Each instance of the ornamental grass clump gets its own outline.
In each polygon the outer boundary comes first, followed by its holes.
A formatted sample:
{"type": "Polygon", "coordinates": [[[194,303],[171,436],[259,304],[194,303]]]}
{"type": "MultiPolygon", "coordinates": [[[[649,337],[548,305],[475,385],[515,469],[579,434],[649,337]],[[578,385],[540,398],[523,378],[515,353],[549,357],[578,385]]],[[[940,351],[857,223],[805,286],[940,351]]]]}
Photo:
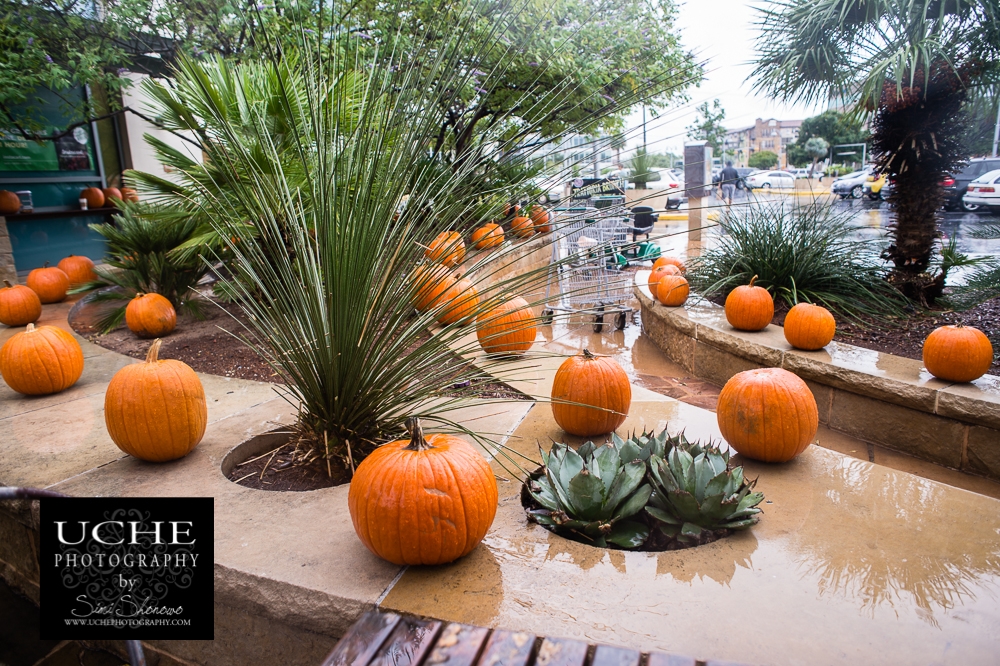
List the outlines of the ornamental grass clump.
{"type": "MultiPolygon", "coordinates": [[[[517,73],[521,47],[506,36],[519,8],[460,3],[441,10],[448,30],[423,34],[409,24],[405,40],[380,28],[365,36],[345,25],[319,26],[295,53],[270,51],[270,57],[243,63],[182,60],[170,85],[146,84],[156,115],[166,126],[195,136],[206,159],[200,163],[158,144],[158,152],[174,169],[174,184],[144,173],[133,176],[146,200],[184,210],[197,225],[197,233],[177,253],[200,252],[211,262],[226,260],[221,288],[245,314],[248,329],[241,337],[272,367],[299,416],[293,428],[298,449],[353,470],[377,445],[399,437],[408,418],[419,417],[428,429],[467,433],[486,444],[492,433],[473,432],[453,418],[454,411],[482,398],[475,388],[488,372],[505,381],[531,369],[513,369],[502,355],[470,362],[462,355],[478,353],[479,341],[469,333],[478,318],[496,308],[499,294],[524,297],[529,306],[539,304],[549,274],[570,256],[538,270],[517,273],[513,268],[527,242],[537,251],[558,238],[558,223],[548,236],[508,240],[488,251],[448,257],[447,267],[435,262],[434,239],[453,231],[469,246],[473,229],[502,218],[504,205],[527,200],[532,170],[515,168],[530,156],[527,139],[536,147],[591,126],[650,96],[667,94],[692,79],[687,72],[657,67],[641,85],[630,85],[631,70],[615,76],[572,117],[560,105],[574,92],[561,77],[532,88],[510,112],[480,116],[470,111],[465,131],[453,133],[452,113],[488,106],[496,87],[501,102],[513,93],[503,88],[504,73],[517,73]]],[[[513,462],[506,451],[498,450],[498,462],[513,462]]],[[[266,53],[269,35],[255,34],[266,53]]],[[[551,65],[539,57],[539,76],[551,65]]]]}
{"type": "Polygon", "coordinates": [[[708,543],[734,531],[747,529],[758,522],[763,493],[753,492],[756,482],[745,479],[742,466],[731,467],[729,452],[714,445],[688,441],[683,433],[671,437],[665,429],[659,435],[644,433],[625,440],[614,434],[606,444],[597,447],[590,441],[575,450],[567,444],[554,443],[550,451],[542,454],[544,463],[542,472],[529,478],[522,499],[529,520],[568,538],[599,547],[611,545],[625,549],[670,550],[708,543]]]}
{"type": "Polygon", "coordinates": [[[880,256],[882,245],[881,240],[860,238],[857,228],[852,225],[849,212],[839,212],[824,204],[812,203],[800,206],[761,203],[751,206],[727,209],[719,222],[721,232],[716,243],[691,263],[687,276],[694,290],[709,298],[722,300],[739,285],[746,285],[756,276],[755,284],[768,290],[776,301],[783,301],[789,308],[799,302],[810,302],[851,317],[899,315],[907,304],[903,296],[885,280],[889,271],[880,256]]]}

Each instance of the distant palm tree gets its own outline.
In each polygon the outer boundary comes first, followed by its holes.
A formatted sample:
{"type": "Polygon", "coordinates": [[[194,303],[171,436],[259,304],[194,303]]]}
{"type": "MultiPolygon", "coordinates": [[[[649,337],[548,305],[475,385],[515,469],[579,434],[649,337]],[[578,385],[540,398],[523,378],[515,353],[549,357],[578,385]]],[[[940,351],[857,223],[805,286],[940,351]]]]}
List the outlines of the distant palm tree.
{"type": "Polygon", "coordinates": [[[928,275],[937,238],[936,215],[944,200],[940,182],[946,174],[961,166],[964,155],[961,118],[957,118],[967,97],[979,94],[1000,82],[1000,4],[995,0],[781,0],[761,10],[755,73],[756,87],[782,101],[826,102],[831,99],[854,100],[856,117],[872,121],[873,154],[879,169],[897,181],[894,197],[897,212],[892,241],[884,256],[895,264],[890,280],[910,297],[929,302],[942,292],[945,275],[928,275]]]}
{"type": "Polygon", "coordinates": [[[624,134],[619,133],[612,136],[610,144],[611,149],[616,150],[616,164],[621,164],[621,151],[626,147],[627,139],[624,134]]]}

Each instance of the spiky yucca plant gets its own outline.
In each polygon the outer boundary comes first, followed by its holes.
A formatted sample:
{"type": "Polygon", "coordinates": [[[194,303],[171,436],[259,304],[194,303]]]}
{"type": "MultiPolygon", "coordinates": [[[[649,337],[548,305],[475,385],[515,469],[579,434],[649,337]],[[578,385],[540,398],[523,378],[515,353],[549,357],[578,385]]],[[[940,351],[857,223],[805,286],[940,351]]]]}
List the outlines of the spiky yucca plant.
{"type": "MultiPolygon", "coordinates": [[[[226,252],[232,277],[224,288],[246,315],[250,329],[246,339],[282,378],[286,397],[299,408],[298,436],[329,454],[356,463],[380,441],[399,435],[408,416],[487,439],[491,433],[470,433],[451,414],[477,397],[471,380],[484,371],[510,379],[509,362],[491,358],[475,366],[454,363],[455,355],[476,351],[461,323],[445,325],[428,335],[447,302],[415,314],[411,304],[417,286],[412,276],[431,240],[441,232],[487,218],[501,219],[503,202],[520,200],[530,186],[526,179],[494,180],[490,177],[521,155],[523,137],[537,135],[528,119],[511,134],[509,121],[477,125],[472,147],[445,168],[432,157],[453,101],[483,94],[475,54],[491,54],[495,75],[516,64],[517,43],[499,39],[506,14],[518,8],[470,1],[442,23],[450,29],[428,46],[416,35],[401,46],[374,42],[342,26],[311,26],[329,42],[313,53],[305,39],[299,53],[273,53],[269,61],[232,66],[219,62],[181,64],[171,89],[158,88],[150,102],[163,125],[193,132],[206,156],[204,164],[174,154],[176,184],[139,176],[142,192],[182,203],[206,229],[201,247],[226,252]],[[469,182],[496,183],[490,191],[467,195],[469,182]],[[495,21],[497,30],[482,30],[483,21],[495,21]]],[[[513,241],[462,266],[482,296],[472,318],[492,307],[497,293],[531,295],[547,280],[550,268],[495,280],[509,272],[522,247],[513,241]]],[[[610,113],[689,81],[688,73],[666,74],[595,112],[610,113]]],[[[532,118],[531,109],[552,107],[567,91],[556,83],[547,94],[524,98],[522,118],[532,118]]],[[[254,37],[266,46],[270,36],[260,33],[254,37]]]]}
{"type": "Polygon", "coordinates": [[[646,465],[640,458],[630,458],[640,450],[634,443],[628,446],[623,457],[620,450],[612,443],[597,447],[590,441],[575,450],[567,444],[554,443],[549,452],[542,452],[545,475],[529,481],[530,494],[544,509],[528,509],[528,517],[539,524],[553,528],[557,532],[576,534],[596,546],[606,546],[608,542],[626,548],[634,548],[642,544],[649,535],[649,528],[641,522],[628,519],[641,511],[649,499],[652,489],[644,482],[646,465]]]}
{"type": "Polygon", "coordinates": [[[758,521],[757,515],[761,510],[757,507],[764,498],[763,493],[752,491],[757,482],[744,479],[742,467],[729,468],[729,451],[722,451],[712,444],[704,445],[697,441],[689,442],[682,433],[668,441],[666,456],[651,455],[649,459],[649,478],[654,491],[644,511],[658,522],[659,530],[667,537],[683,543],[697,543],[702,537],[704,531],[747,529],[758,521]]]}

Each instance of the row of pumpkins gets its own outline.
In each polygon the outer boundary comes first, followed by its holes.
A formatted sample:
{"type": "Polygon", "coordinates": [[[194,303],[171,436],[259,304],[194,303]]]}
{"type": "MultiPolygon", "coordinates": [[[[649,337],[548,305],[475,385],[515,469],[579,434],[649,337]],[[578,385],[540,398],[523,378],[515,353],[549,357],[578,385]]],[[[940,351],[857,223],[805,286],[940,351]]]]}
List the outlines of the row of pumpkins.
{"type": "MultiPolygon", "coordinates": [[[[124,187],[122,188],[110,187],[102,189],[94,187],[82,189],[79,199],[86,200],[89,209],[101,208],[114,199],[135,202],[139,200],[136,189],[124,187]]],[[[22,205],[21,201],[16,193],[5,190],[0,190],[0,215],[13,215],[20,212],[22,205]]]]}
{"type": "MultiPolygon", "coordinates": [[[[96,279],[93,261],[86,257],[72,255],[61,260],[56,267],[45,266],[29,272],[25,286],[12,284],[5,279],[0,290],[0,323],[13,327],[25,326],[37,322],[42,313],[42,304],[58,303],[66,298],[69,289],[96,279]]],[[[172,331],[176,325],[176,312],[169,300],[161,295],[153,293],[138,293],[126,306],[126,325],[136,335],[143,338],[160,337],[172,331]]]]}
{"type": "MultiPolygon", "coordinates": [[[[977,328],[960,325],[946,325],[933,330],[925,339],[922,351],[924,365],[928,372],[940,379],[953,382],[970,382],[984,375],[993,364],[993,349],[989,338],[977,328]]],[[[809,351],[819,351],[832,341],[836,332],[836,322],[832,314],[824,307],[807,303],[798,303],[787,312],[783,325],[784,338],[793,348],[809,351]]],[[[754,284],[756,276],[747,285],[738,286],[727,296],[724,308],[726,319],[732,327],[738,330],[751,332],[764,330],[774,318],[774,301],[769,291],[754,284]]],[[[669,257],[660,257],[656,262],[648,279],[650,291],[662,305],[673,307],[683,305],[689,294],[688,281],[681,276],[685,266],[679,260],[669,257]]]]}

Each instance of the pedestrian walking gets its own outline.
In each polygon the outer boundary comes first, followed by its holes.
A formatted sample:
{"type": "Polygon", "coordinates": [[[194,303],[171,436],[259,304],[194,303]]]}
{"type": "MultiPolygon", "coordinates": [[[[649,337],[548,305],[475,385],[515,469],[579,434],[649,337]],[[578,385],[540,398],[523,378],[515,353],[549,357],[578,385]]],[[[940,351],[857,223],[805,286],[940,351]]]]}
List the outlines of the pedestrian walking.
{"type": "Polygon", "coordinates": [[[721,185],[722,197],[726,202],[727,206],[731,206],[737,183],[740,177],[738,172],[733,166],[732,161],[727,161],[725,167],[721,172],[719,176],[719,181],[721,185]]]}

